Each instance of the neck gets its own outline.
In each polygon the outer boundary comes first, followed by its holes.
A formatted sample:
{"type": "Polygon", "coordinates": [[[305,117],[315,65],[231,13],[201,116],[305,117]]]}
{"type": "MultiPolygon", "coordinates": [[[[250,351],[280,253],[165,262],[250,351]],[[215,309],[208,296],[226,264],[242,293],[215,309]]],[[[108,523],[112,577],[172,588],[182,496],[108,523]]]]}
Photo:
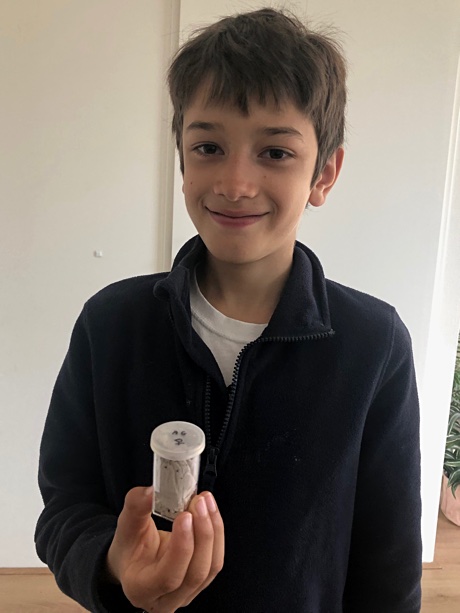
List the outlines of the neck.
{"type": "Polygon", "coordinates": [[[241,321],[252,323],[268,323],[278,303],[282,291],[289,274],[292,262],[284,263],[278,262],[267,271],[262,262],[235,264],[228,263],[216,260],[208,252],[205,264],[197,272],[197,280],[201,291],[205,297],[215,308],[228,317],[241,321]]]}

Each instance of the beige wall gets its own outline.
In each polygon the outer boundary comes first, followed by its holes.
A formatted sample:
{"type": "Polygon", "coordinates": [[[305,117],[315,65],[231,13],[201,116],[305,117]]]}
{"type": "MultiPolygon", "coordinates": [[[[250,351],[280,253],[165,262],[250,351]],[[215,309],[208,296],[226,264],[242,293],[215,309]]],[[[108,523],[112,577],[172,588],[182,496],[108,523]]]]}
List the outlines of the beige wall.
{"type": "Polygon", "coordinates": [[[39,441],[53,383],[63,358],[75,318],[88,296],[118,278],[152,272],[164,266],[163,214],[166,168],[171,165],[164,142],[169,129],[164,108],[164,73],[171,40],[171,11],[175,3],[168,0],[40,0],[2,0],[0,7],[0,173],[0,263],[1,285],[0,316],[0,500],[0,566],[33,566],[38,564],[33,545],[33,528],[42,504],[36,482],[39,441]],[[103,258],[93,257],[95,249],[103,251],[103,258]]]}

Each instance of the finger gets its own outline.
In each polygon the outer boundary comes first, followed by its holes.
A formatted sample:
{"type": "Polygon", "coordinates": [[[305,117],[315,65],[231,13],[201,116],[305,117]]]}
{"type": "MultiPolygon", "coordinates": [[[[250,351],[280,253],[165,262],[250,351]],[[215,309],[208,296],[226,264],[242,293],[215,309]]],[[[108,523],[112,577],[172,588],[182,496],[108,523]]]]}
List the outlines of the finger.
{"type": "Polygon", "coordinates": [[[206,492],[205,495],[211,521],[213,525],[214,535],[213,552],[210,573],[210,581],[222,570],[224,562],[225,550],[225,534],[223,521],[214,498],[210,492],[206,492]]]}
{"type": "MultiPolygon", "coordinates": [[[[157,585],[159,594],[168,595],[177,591],[182,585],[194,552],[194,543],[193,520],[191,513],[185,512],[177,516],[174,521],[170,539],[166,550],[158,565],[157,585]]],[[[178,601],[176,606],[180,606],[180,600],[175,599],[178,601]]],[[[168,604],[172,605],[172,601],[168,600],[168,604]]]]}
{"type": "MultiPolygon", "coordinates": [[[[161,598],[161,607],[165,607],[165,611],[175,610],[191,600],[191,595],[202,590],[201,586],[208,580],[212,557],[213,531],[212,524],[204,497],[200,495],[194,497],[189,506],[189,514],[193,519],[193,530],[194,548],[186,569],[182,566],[182,576],[179,581],[178,573],[174,573],[175,581],[169,576],[168,586],[171,592],[161,598]]],[[[168,565],[172,563],[169,559],[168,565]]]]}
{"type": "Polygon", "coordinates": [[[214,498],[211,493],[206,492],[205,495],[209,513],[214,531],[214,538],[211,564],[208,578],[199,589],[192,593],[190,597],[185,601],[183,606],[187,606],[193,599],[213,581],[216,576],[223,568],[225,551],[225,537],[223,521],[214,498]]]}
{"type": "Polygon", "coordinates": [[[150,528],[150,544],[154,546],[159,546],[159,536],[154,523],[151,519],[151,512],[153,492],[153,488],[136,487],[130,490],[125,497],[125,502],[122,510],[118,518],[116,530],[111,544],[107,553],[106,565],[109,578],[117,582],[121,581],[121,570],[125,565],[126,560],[129,560],[132,554],[132,550],[138,546],[139,542],[150,528]]]}
{"type": "Polygon", "coordinates": [[[125,498],[124,506],[118,519],[118,523],[117,527],[118,537],[124,541],[131,541],[139,538],[139,534],[150,528],[152,523],[151,517],[153,494],[153,488],[135,487],[128,492],[125,498]]]}
{"type": "Polygon", "coordinates": [[[194,592],[201,589],[204,583],[208,580],[212,563],[214,536],[214,531],[205,496],[201,494],[193,499],[189,509],[193,516],[194,542],[194,551],[184,581],[184,587],[189,593],[185,594],[187,598],[194,592]]]}

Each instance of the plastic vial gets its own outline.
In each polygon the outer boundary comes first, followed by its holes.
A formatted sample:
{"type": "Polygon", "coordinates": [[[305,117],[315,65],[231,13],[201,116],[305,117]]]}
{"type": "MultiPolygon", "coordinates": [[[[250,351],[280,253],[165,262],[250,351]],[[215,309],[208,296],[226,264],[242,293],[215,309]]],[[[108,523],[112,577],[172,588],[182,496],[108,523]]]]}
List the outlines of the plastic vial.
{"type": "Polygon", "coordinates": [[[182,421],[175,421],[162,424],[153,431],[151,437],[151,448],[154,453],[153,470],[154,501],[152,510],[154,514],[172,521],[181,512],[186,510],[191,500],[197,491],[200,463],[200,457],[205,447],[205,434],[199,427],[191,423],[182,421]]]}

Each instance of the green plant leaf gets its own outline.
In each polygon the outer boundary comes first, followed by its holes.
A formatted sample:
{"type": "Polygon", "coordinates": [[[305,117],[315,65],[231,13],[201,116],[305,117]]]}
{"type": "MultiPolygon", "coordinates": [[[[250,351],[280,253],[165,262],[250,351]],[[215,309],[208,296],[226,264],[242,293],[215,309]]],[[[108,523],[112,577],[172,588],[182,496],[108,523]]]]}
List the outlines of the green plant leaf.
{"type": "Polygon", "coordinates": [[[452,488],[452,492],[455,498],[455,491],[460,482],[460,334],[459,334],[456,353],[456,362],[454,372],[448,425],[446,438],[446,442],[444,464],[444,472],[449,476],[448,486],[452,488]]]}
{"type": "Polygon", "coordinates": [[[455,434],[459,433],[457,432],[460,427],[460,411],[452,411],[452,407],[451,406],[451,411],[449,417],[447,432],[447,435],[455,434]]]}
{"type": "Polygon", "coordinates": [[[459,385],[460,387],[460,371],[458,370],[457,369],[454,373],[454,386],[458,387],[459,385]]]}
{"type": "Polygon", "coordinates": [[[452,448],[452,446],[457,444],[460,443],[460,434],[448,434],[446,438],[446,447],[451,448],[452,448]]]}

